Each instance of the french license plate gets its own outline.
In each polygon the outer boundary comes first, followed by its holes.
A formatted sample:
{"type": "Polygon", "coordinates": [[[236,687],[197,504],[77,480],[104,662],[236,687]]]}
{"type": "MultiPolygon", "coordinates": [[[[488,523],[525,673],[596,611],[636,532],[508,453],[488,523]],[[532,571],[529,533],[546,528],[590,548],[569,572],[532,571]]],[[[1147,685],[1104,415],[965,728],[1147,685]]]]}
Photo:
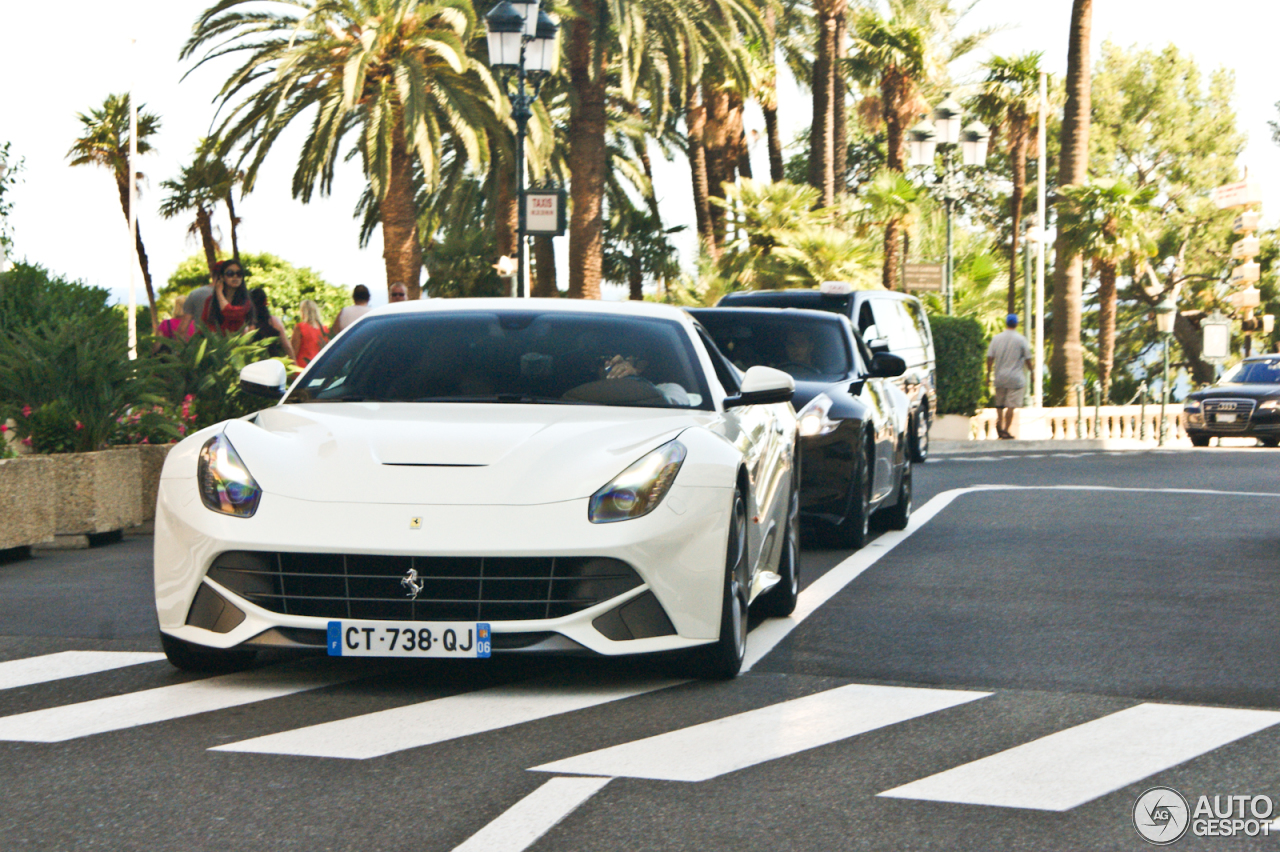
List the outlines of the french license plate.
{"type": "Polygon", "coordinates": [[[489,658],[492,642],[488,623],[464,622],[407,622],[329,621],[327,647],[329,656],[353,656],[431,658],[489,658]]]}
{"type": "Polygon", "coordinates": [[[1229,414],[1225,413],[1220,413],[1216,415],[1216,422],[1221,423],[1236,423],[1237,415],[1233,413],[1229,414]]]}

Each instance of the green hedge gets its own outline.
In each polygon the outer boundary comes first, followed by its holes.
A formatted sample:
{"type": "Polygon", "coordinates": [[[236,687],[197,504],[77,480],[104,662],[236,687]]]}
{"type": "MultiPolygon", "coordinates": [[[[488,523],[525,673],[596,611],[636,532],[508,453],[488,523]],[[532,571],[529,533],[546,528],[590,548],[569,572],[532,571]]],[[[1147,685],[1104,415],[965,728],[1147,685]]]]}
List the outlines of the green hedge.
{"type": "Polygon", "coordinates": [[[986,396],[985,377],[986,334],[981,324],[973,318],[938,315],[931,315],[929,319],[934,339],[937,368],[938,415],[949,414],[974,415],[982,405],[986,396]]]}

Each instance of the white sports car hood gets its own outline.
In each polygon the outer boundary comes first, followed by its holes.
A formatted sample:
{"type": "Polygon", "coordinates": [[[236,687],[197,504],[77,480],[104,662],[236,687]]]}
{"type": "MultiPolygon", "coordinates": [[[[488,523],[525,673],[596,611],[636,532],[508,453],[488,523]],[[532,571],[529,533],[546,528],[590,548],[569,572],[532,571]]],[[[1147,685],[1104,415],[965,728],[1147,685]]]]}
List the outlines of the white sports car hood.
{"type": "Polygon", "coordinates": [[[228,422],[225,432],[246,466],[266,493],[319,502],[482,505],[533,505],[588,497],[647,452],[677,436],[684,429],[715,417],[712,412],[596,406],[461,404],[327,403],[280,406],[261,411],[253,421],[228,422]]]}

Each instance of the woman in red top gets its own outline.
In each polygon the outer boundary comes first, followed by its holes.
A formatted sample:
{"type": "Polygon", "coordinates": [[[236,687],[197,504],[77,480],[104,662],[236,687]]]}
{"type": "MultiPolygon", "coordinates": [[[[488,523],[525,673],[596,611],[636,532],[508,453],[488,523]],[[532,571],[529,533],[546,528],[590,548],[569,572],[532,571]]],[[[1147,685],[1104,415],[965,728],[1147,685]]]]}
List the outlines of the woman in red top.
{"type": "Polygon", "coordinates": [[[295,326],[291,340],[296,356],[296,362],[299,367],[305,367],[319,352],[328,341],[328,328],[323,324],[317,303],[309,299],[301,302],[299,322],[295,326]]]}
{"type": "Polygon", "coordinates": [[[202,320],[210,329],[230,334],[246,330],[246,325],[253,325],[256,319],[252,302],[244,285],[244,275],[242,265],[234,259],[218,262],[214,269],[214,294],[206,303],[202,320]]]}

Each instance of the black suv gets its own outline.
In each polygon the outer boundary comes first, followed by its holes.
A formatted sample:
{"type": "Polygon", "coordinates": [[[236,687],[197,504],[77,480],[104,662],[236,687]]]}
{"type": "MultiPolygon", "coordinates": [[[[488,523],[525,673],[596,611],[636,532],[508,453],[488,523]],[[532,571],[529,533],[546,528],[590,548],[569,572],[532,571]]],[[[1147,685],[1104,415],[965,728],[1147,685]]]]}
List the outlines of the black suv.
{"type": "Polygon", "coordinates": [[[1224,374],[1216,385],[1189,394],[1184,403],[1184,410],[1187,416],[1187,432],[1194,446],[1208,446],[1211,437],[1255,437],[1265,447],[1280,447],[1280,354],[1249,357],[1224,374]]]}
{"type": "Polygon", "coordinates": [[[821,290],[811,289],[744,291],[727,294],[717,304],[721,307],[803,308],[827,311],[846,315],[872,352],[888,352],[903,359],[906,365],[906,372],[894,381],[906,394],[911,403],[910,447],[914,461],[921,462],[928,456],[929,430],[937,412],[935,352],[928,319],[919,298],[904,293],[884,290],[849,291],[848,286],[829,286],[835,282],[827,282],[821,290]]]}

